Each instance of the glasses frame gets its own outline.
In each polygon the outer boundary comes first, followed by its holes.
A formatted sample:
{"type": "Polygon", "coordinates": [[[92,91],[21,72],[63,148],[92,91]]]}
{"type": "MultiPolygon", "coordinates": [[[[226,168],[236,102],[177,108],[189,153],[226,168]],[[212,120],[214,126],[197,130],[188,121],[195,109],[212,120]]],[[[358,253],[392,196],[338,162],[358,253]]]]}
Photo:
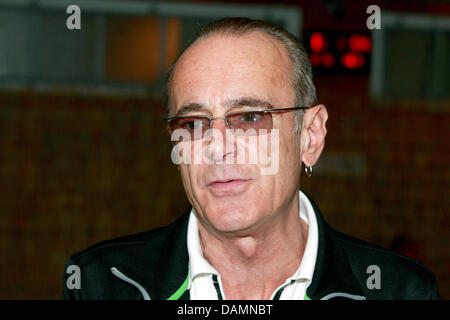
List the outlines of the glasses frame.
{"type": "MultiPolygon", "coordinates": [[[[276,108],[264,109],[248,110],[232,112],[228,113],[223,117],[218,117],[212,118],[206,115],[198,115],[176,116],[165,117],[162,119],[168,122],[176,119],[189,118],[201,118],[209,120],[209,126],[208,130],[212,128],[212,120],[225,120],[228,129],[234,130],[231,126],[231,122],[229,121],[229,117],[235,115],[240,114],[257,112],[270,113],[283,112],[297,110],[306,110],[312,108],[310,107],[301,106],[299,107],[276,108]]],[[[171,134],[170,126],[168,124],[168,130],[171,134]]]]}

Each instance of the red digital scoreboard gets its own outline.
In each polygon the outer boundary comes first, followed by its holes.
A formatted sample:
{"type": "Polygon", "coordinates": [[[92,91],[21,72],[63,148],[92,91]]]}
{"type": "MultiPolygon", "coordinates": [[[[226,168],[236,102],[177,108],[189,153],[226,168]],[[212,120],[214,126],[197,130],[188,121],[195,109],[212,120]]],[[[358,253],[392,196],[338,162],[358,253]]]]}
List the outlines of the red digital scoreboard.
{"type": "Polygon", "coordinates": [[[352,32],[341,32],[319,31],[309,32],[304,34],[304,45],[309,54],[312,67],[315,73],[334,73],[357,74],[368,74],[370,70],[370,57],[372,49],[372,42],[370,33],[352,32]]]}

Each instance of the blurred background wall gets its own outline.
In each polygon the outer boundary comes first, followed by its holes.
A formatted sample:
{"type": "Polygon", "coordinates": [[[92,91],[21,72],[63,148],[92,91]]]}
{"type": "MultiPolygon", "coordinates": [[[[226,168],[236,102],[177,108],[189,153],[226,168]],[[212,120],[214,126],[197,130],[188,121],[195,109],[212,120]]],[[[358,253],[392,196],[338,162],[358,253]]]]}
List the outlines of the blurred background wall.
{"type": "Polygon", "coordinates": [[[364,1],[336,0],[310,1],[237,1],[233,2],[189,1],[15,1],[1,0],[0,8],[0,299],[60,299],[64,266],[70,255],[99,241],[168,224],[184,212],[188,206],[177,170],[170,160],[171,145],[161,118],[164,114],[161,96],[165,71],[201,24],[225,16],[245,16],[270,20],[281,25],[302,38],[313,63],[319,101],[327,106],[330,115],[326,148],[311,178],[303,177],[301,188],[317,202],[327,220],[339,230],[415,258],[429,267],[437,276],[443,298],[450,299],[450,222],[449,209],[450,179],[450,103],[450,5],[442,1],[364,1]],[[81,30],[68,30],[66,7],[77,3],[81,10],[81,30]],[[368,30],[366,8],[374,3],[381,8],[381,30],[368,30]]]}

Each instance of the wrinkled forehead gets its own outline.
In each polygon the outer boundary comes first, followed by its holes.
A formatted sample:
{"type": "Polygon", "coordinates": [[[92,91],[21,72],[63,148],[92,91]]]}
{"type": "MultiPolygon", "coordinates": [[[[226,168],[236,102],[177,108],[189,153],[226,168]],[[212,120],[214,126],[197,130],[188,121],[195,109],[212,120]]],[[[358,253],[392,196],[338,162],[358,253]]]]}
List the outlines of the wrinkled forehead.
{"type": "Polygon", "coordinates": [[[173,71],[169,94],[169,104],[172,114],[181,106],[190,103],[199,103],[205,105],[221,105],[225,101],[242,97],[251,97],[267,101],[275,105],[288,102],[291,98],[294,99],[294,92],[290,84],[290,80],[292,72],[292,64],[285,49],[279,41],[261,32],[253,32],[242,35],[217,34],[200,39],[185,51],[178,61],[173,71]]]}

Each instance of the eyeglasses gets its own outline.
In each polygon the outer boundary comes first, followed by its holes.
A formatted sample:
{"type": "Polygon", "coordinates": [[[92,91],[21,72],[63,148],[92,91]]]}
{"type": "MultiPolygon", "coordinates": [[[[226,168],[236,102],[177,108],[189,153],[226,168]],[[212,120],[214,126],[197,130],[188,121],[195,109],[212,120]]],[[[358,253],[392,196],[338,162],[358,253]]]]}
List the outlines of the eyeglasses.
{"type": "Polygon", "coordinates": [[[257,135],[261,132],[269,133],[273,127],[273,122],[272,113],[288,112],[288,111],[308,109],[310,107],[292,107],[290,108],[282,108],[245,111],[229,113],[224,117],[212,118],[208,116],[185,116],[165,117],[164,120],[168,121],[168,130],[170,135],[171,133],[178,129],[185,129],[191,136],[191,140],[194,140],[203,137],[205,132],[210,129],[211,129],[213,120],[224,119],[228,129],[232,129],[233,134],[237,135],[252,136],[257,135]],[[196,135],[193,133],[197,130],[201,130],[201,135],[196,135]]]}

